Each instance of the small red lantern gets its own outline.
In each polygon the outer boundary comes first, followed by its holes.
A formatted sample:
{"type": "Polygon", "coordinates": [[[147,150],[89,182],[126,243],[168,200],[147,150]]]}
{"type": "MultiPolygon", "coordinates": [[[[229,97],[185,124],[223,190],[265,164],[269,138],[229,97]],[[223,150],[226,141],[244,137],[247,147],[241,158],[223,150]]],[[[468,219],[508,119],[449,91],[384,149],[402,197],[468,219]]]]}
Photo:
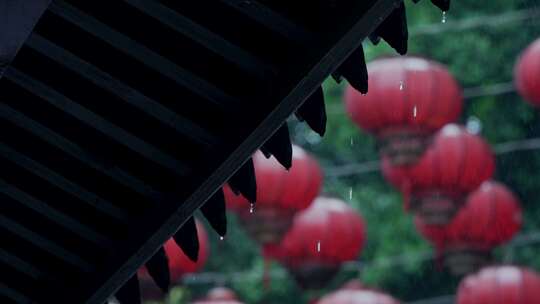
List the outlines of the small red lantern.
{"type": "Polygon", "coordinates": [[[165,250],[169,260],[169,266],[171,274],[171,278],[172,282],[178,282],[186,274],[193,273],[201,270],[205,265],[209,255],[209,243],[206,231],[203,225],[198,221],[196,221],[197,232],[199,241],[199,253],[197,262],[191,261],[184,253],[181,248],[177,246],[173,239],[169,239],[165,244],[165,250]]]}
{"type": "Polygon", "coordinates": [[[316,160],[301,148],[293,145],[293,156],[292,167],[288,171],[279,164],[275,158],[266,159],[260,151],[253,156],[257,185],[257,199],[256,210],[250,209],[249,202],[241,196],[233,193],[227,185],[225,188],[225,195],[228,208],[238,214],[241,222],[251,236],[261,244],[278,244],[285,233],[291,226],[294,216],[297,212],[308,207],[319,193],[322,185],[322,172],[316,160]]]}
{"type": "Polygon", "coordinates": [[[362,249],[366,238],[364,222],[360,215],[352,208],[342,201],[334,198],[320,197],[313,202],[312,206],[301,212],[295,217],[293,226],[287,233],[279,247],[271,255],[286,266],[301,287],[309,289],[316,289],[324,287],[335,275],[343,262],[355,260],[358,256],[362,249]]]}
{"type": "Polygon", "coordinates": [[[317,302],[317,304],[399,304],[399,301],[390,296],[378,291],[367,289],[346,288],[342,288],[333,293],[326,296],[317,302]]]}
{"type": "Polygon", "coordinates": [[[535,304],[540,303],[540,276],[531,270],[512,266],[500,266],[496,267],[489,267],[481,270],[479,273],[470,275],[461,281],[457,296],[457,304],[491,304],[495,303],[514,304],[535,304]]]}
{"type": "Polygon", "coordinates": [[[539,38],[526,49],[518,60],[514,70],[515,82],[518,91],[525,100],[536,106],[540,106],[540,40],[539,38]]]}
{"type": "Polygon", "coordinates": [[[464,201],[465,196],[493,175],[495,168],[495,161],[494,156],[488,144],[480,137],[469,132],[463,127],[453,124],[449,124],[439,131],[435,137],[432,145],[422,157],[417,164],[410,166],[395,166],[387,159],[383,159],[382,164],[383,175],[392,184],[400,189],[405,196],[405,205],[422,218],[428,224],[445,224],[449,222],[464,201]]]}
{"type": "Polygon", "coordinates": [[[369,90],[368,94],[363,95],[350,86],[346,89],[345,98],[346,109],[352,119],[358,126],[377,137],[381,155],[388,158],[393,164],[410,164],[416,162],[428,146],[431,135],[444,125],[454,121],[459,117],[462,107],[462,97],[461,90],[457,82],[443,65],[429,60],[417,57],[395,57],[375,60],[368,65],[369,75],[369,90]]]}
{"type": "Polygon", "coordinates": [[[499,183],[490,181],[482,184],[480,188],[470,195],[465,206],[459,212],[449,225],[445,226],[424,225],[421,220],[417,221],[418,230],[442,252],[445,263],[454,274],[464,274],[475,270],[490,262],[492,249],[508,241],[519,231],[522,221],[521,209],[516,198],[508,188],[499,183]]]}

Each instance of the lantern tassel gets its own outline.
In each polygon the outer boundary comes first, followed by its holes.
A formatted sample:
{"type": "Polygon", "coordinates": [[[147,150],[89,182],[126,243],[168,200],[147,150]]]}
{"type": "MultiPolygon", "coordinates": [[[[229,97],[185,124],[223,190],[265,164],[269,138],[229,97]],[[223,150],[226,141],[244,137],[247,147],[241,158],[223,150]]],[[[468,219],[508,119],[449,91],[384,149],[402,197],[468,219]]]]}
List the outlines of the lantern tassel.
{"type": "Polygon", "coordinates": [[[266,291],[270,290],[271,286],[271,281],[270,270],[271,262],[270,258],[266,257],[263,257],[264,261],[263,280],[263,286],[266,291]]]}
{"type": "Polygon", "coordinates": [[[411,183],[407,181],[408,182],[405,182],[401,190],[403,197],[404,209],[407,213],[410,209],[411,201],[411,195],[412,197],[411,190],[411,183]]]}
{"type": "Polygon", "coordinates": [[[444,266],[443,255],[444,249],[443,251],[442,245],[436,245],[435,254],[436,267],[438,271],[442,271],[444,266]]]}

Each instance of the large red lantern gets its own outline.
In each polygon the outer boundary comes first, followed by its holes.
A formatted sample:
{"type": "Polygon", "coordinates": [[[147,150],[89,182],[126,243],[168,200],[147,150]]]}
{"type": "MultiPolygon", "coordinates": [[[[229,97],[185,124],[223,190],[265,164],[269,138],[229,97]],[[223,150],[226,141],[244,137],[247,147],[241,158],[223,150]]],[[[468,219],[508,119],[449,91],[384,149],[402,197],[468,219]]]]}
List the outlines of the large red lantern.
{"type": "Polygon", "coordinates": [[[435,137],[432,145],[417,163],[411,166],[395,166],[387,159],[383,159],[382,164],[383,174],[389,182],[400,189],[404,195],[406,207],[410,209],[428,223],[433,224],[444,224],[448,222],[463,203],[466,195],[492,176],[495,169],[495,161],[494,156],[489,146],[482,138],[469,132],[463,127],[453,124],[449,124],[442,128],[435,137]]]}
{"type": "Polygon", "coordinates": [[[519,231],[522,221],[522,213],[517,199],[508,188],[497,182],[490,181],[482,184],[479,189],[470,195],[465,206],[459,212],[449,225],[445,226],[426,225],[417,219],[418,230],[442,252],[446,264],[454,274],[464,274],[475,270],[490,262],[491,249],[508,241],[519,231]]]}
{"type": "Polygon", "coordinates": [[[233,193],[227,185],[225,188],[226,203],[229,209],[238,214],[241,222],[251,236],[261,244],[277,244],[291,225],[295,214],[299,211],[308,207],[319,193],[322,183],[322,172],[316,160],[301,148],[293,145],[293,155],[292,166],[288,171],[279,164],[276,159],[272,157],[268,159],[259,151],[253,156],[257,185],[257,202],[255,211],[251,208],[247,200],[241,196],[233,193]]]}
{"type": "Polygon", "coordinates": [[[369,91],[365,96],[350,86],[346,89],[345,98],[346,109],[352,119],[358,126],[377,137],[381,155],[388,158],[393,164],[410,164],[416,162],[428,146],[431,135],[444,125],[454,121],[459,117],[462,107],[462,95],[459,85],[444,66],[433,61],[417,57],[395,57],[375,60],[368,65],[369,75],[369,91]]]}
{"type": "Polygon", "coordinates": [[[309,289],[316,289],[324,287],[335,275],[343,262],[355,260],[361,252],[366,238],[364,222],[360,215],[352,208],[342,201],[334,198],[324,197],[318,197],[309,208],[301,212],[295,217],[293,226],[277,249],[271,255],[285,265],[301,287],[309,289]]]}
{"type": "Polygon", "coordinates": [[[457,296],[457,304],[492,304],[496,303],[513,304],[535,304],[540,303],[540,276],[536,273],[528,269],[511,266],[500,266],[498,267],[489,267],[482,270],[476,274],[470,275],[461,281],[457,296]]]}
{"type": "Polygon", "coordinates": [[[540,106],[540,40],[539,38],[526,49],[518,60],[514,70],[515,82],[518,91],[525,100],[536,106],[540,106]]]}

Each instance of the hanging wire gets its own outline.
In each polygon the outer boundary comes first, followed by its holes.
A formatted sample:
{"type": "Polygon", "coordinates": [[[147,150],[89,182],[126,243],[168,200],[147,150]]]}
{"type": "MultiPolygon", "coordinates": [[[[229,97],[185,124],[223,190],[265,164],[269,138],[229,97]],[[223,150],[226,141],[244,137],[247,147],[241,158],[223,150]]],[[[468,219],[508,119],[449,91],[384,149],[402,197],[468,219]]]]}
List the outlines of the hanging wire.
{"type": "MultiPolygon", "coordinates": [[[[501,83],[497,83],[493,84],[467,88],[463,89],[463,98],[466,100],[470,100],[476,98],[488,96],[495,96],[508,94],[513,93],[517,90],[516,89],[513,82],[505,82],[501,83]]],[[[329,105],[327,110],[327,114],[332,115],[341,115],[345,114],[344,106],[337,104],[329,105]]],[[[341,89],[337,89],[332,91],[328,92],[329,95],[335,97],[341,97],[342,93],[341,89]]]]}
{"type": "MultiPolygon", "coordinates": [[[[325,167],[325,176],[334,178],[337,177],[366,174],[380,171],[379,160],[370,161],[357,163],[350,163],[338,166],[330,167],[325,167]]],[[[540,138],[532,138],[523,140],[505,142],[493,145],[493,150],[496,155],[501,155],[513,152],[523,151],[538,150],[540,149],[540,138]]]]}

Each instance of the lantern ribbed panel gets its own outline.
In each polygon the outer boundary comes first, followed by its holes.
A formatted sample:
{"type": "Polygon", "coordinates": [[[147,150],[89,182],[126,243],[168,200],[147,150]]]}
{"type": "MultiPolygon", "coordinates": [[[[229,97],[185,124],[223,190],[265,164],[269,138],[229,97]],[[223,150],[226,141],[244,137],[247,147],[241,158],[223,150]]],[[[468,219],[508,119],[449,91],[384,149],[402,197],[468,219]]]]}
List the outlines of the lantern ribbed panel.
{"type": "Polygon", "coordinates": [[[375,135],[391,130],[408,129],[419,130],[425,133],[432,133],[446,124],[456,120],[461,113],[462,105],[462,96],[460,87],[456,81],[443,65],[436,62],[418,57],[393,57],[375,60],[368,65],[369,77],[369,92],[363,95],[350,86],[347,87],[345,95],[345,106],[350,117],[361,128],[375,135]]]}

